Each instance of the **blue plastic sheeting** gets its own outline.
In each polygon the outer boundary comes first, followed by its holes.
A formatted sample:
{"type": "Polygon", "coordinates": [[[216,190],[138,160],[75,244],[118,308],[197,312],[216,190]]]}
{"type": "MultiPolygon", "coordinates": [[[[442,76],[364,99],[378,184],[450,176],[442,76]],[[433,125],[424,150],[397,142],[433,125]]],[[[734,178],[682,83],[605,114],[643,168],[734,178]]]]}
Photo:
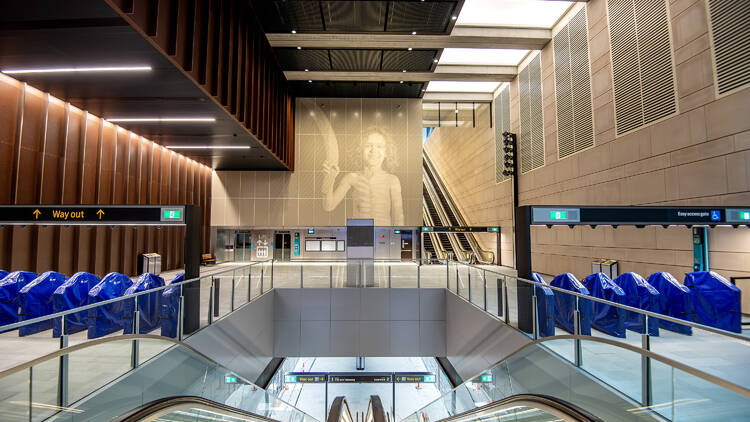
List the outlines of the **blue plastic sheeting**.
{"type": "MultiPolygon", "coordinates": [[[[179,303],[179,299],[181,292],[181,286],[172,286],[163,290],[160,301],[161,335],[166,337],[175,338],[177,337],[179,303]]],[[[169,284],[174,284],[184,281],[184,273],[178,273],[175,277],[169,284]]]]}
{"type": "Polygon", "coordinates": [[[22,288],[37,278],[37,274],[30,272],[16,271],[9,274],[0,281],[0,325],[5,325],[19,322],[19,293],[22,288]]]}
{"type": "Polygon", "coordinates": [[[741,290],[722,276],[712,271],[703,272],[693,272],[686,275],[684,285],[691,289],[695,311],[695,322],[725,330],[741,333],[741,290]]]}
{"type": "MultiPolygon", "coordinates": [[[[546,287],[535,285],[535,294],[537,298],[537,307],[539,334],[540,337],[555,336],[555,303],[554,292],[550,289],[546,287]]],[[[532,275],[533,281],[547,285],[548,283],[538,273],[534,272],[532,275]]]]}
{"type": "MultiPolygon", "coordinates": [[[[597,329],[607,334],[621,338],[625,338],[625,310],[614,306],[597,302],[593,302],[592,307],[592,326],[597,329]]],[[[584,279],[583,283],[593,297],[602,299],[620,304],[624,303],[625,292],[604,273],[599,272],[588,276],[584,279]]]]}
{"type": "MultiPolygon", "coordinates": [[[[19,315],[23,321],[47,315],[53,314],[53,301],[52,297],[55,290],[67,280],[66,276],[60,273],[49,271],[41,275],[21,289],[19,293],[20,311],[19,315]]],[[[33,334],[53,328],[52,327],[52,319],[45,321],[24,326],[19,328],[19,335],[24,336],[33,334]]]]}
{"type": "MultiPolygon", "coordinates": [[[[78,272],[71,277],[64,283],[55,290],[52,296],[53,308],[54,313],[65,311],[88,304],[90,290],[100,282],[100,278],[93,274],[85,272],[78,272]]],[[[87,328],[87,317],[88,311],[85,310],[65,316],[65,335],[79,332],[87,328]]],[[[61,318],[56,318],[53,322],[53,337],[60,337],[62,328],[61,318]]]]}
{"type": "Polygon", "coordinates": [[[6,277],[9,273],[7,271],[1,270],[0,271],[0,280],[1,280],[6,277]]]}
{"type": "MultiPolygon", "coordinates": [[[[668,272],[658,272],[649,276],[648,283],[650,284],[660,292],[659,308],[661,314],[693,322],[695,313],[692,294],[690,289],[682,284],[668,272]]],[[[658,319],[659,327],[665,329],[683,334],[692,335],[692,330],[689,326],[658,319]]]]}
{"type": "MultiPolygon", "coordinates": [[[[660,296],[659,291],[648,283],[648,281],[638,274],[632,272],[628,272],[620,275],[613,281],[624,290],[625,294],[623,304],[629,306],[653,312],[660,313],[660,296]]],[[[644,315],[638,313],[633,311],[625,311],[625,327],[630,330],[643,334],[644,315]]],[[[648,334],[654,336],[658,336],[659,323],[651,317],[648,328],[648,334]]]]}
{"type": "MultiPolygon", "coordinates": [[[[124,326],[124,334],[130,334],[134,333],[133,320],[136,299],[137,299],[139,315],[139,334],[145,334],[150,332],[160,326],[159,319],[159,307],[161,291],[141,295],[136,298],[126,300],[124,311],[124,318],[126,322],[124,326]]],[[[148,273],[143,273],[134,284],[125,291],[125,295],[136,293],[164,286],[165,283],[163,278],[154,274],[148,273]]]]}
{"type": "MultiPolygon", "coordinates": [[[[123,316],[124,306],[125,308],[124,299],[110,304],[104,305],[89,309],[88,316],[88,338],[91,339],[100,337],[114,332],[123,329],[124,325],[123,316]]],[[[121,297],[124,293],[133,283],[129,277],[123,274],[113,272],[108,274],[95,286],[89,291],[89,303],[92,304],[119,297],[121,297]]]]}
{"type": "MultiPolygon", "coordinates": [[[[556,305],[555,310],[555,319],[558,326],[570,333],[574,333],[574,319],[576,307],[576,296],[565,294],[562,292],[556,292],[554,296],[556,305]]],[[[550,285],[556,287],[582,294],[589,295],[589,292],[583,284],[571,273],[565,273],[557,276],[550,282],[550,285]]],[[[591,335],[591,322],[592,310],[591,301],[584,299],[579,299],[578,304],[580,320],[580,335],[591,335]]]]}

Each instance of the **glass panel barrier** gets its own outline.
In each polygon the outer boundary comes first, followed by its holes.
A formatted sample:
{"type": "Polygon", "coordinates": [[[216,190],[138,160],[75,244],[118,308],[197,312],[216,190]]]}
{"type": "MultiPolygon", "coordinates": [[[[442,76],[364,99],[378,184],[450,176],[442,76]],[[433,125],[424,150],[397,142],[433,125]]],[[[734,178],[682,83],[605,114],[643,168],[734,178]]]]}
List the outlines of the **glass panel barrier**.
{"type": "Polygon", "coordinates": [[[418,282],[417,278],[420,272],[417,264],[410,261],[408,262],[393,262],[389,263],[391,280],[389,285],[393,288],[418,288],[418,282]]]}
{"type": "Polygon", "coordinates": [[[32,401],[31,406],[32,421],[41,421],[45,420],[59,411],[58,402],[58,396],[60,360],[61,359],[57,358],[32,366],[31,379],[32,392],[31,397],[32,401]]]}
{"type": "Polygon", "coordinates": [[[15,422],[18,421],[29,422],[30,403],[29,384],[33,371],[28,368],[0,378],[0,391],[2,391],[2,400],[0,400],[0,415],[2,415],[4,420],[15,422]]]}
{"type": "MultiPolygon", "coordinates": [[[[118,341],[108,342],[87,347],[68,354],[69,375],[68,394],[69,403],[75,403],[90,393],[103,387],[132,369],[132,361],[133,341],[119,340],[118,341]]],[[[150,354],[150,344],[146,349],[146,354],[150,354]]],[[[144,341],[140,339],[139,344],[144,341]]]]}

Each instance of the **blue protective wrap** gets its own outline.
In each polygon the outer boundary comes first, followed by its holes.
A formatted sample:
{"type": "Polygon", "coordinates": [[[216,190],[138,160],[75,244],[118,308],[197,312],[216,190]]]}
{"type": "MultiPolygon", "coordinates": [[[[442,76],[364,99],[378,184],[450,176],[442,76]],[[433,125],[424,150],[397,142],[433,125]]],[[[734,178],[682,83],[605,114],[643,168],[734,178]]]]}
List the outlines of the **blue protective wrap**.
{"type": "MultiPolygon", "coordinates": [[[[630,272],[619,275],[614,281],[617,285],[621,287],[625,293],[623,304],[629,306],[653,312],[660,313],[660,295],[657,289],[650,285],[646,279],[636,273],[630,272]]],[[[625,311],[625,328],[643,334],[644,315],[638,313],[633,311],[625,311]]],[[[655,319],[649,318],[648,334],[652,336],[658,336],[659,323],[655,319]]]]}
{"type": "MultiPolygon", "coordinates": [[[[53,314],[54,312],[52,296],[55,290],[67,280],[66,276],[58,272],[48,271],[39,276],[20,290],[19,295],[20,312],[19,315],[22,321],[53,314]]],[[[34,334],[43,331],[48,330],[52,328],[52,319],[28,325],[19,328],[19,335],[24,336],[34,334]]]]}
{"type": "Polygon", "coordinates": [[[695,322],[725,330],[741,333],[741,291],[724,277],[712,271],[704,271],[700,272],[693,272],[686,275],[684,285],[691,289],[695,313],[695,322]]]}
{"type": "MultiPolygon", "coordinates": [[[[614,306],[596,302],[592,303],[592,326],[597,329],[607,334],[621,338],[625,338],[625,310],[614,306]]],[[[620,304],[624,304],[625,292],[604,273],[599,272],[588,276],[583,280],[583,284],[589,291],[591,296],[620,304]]]]}
{"type": "MultiPolygon", "coordinates": [[[[539,337],[555,336],[555,303],[554,292],[550,289],[546,287],[535,285],[535,294],[537,298],[537,318],[539,329],[539,337]]],[[[547,285],[549,284],[538,273],[534,272],[532,276],[533,281],[547,285]]]]}
{"type": "MultiPolygon", "coordinates": [[[[88,304],[90,290],[101,281],[96,275],[86,272],[78,272],[57,288],[52,295],[53,309],[54,313],[65,311],[88,304]]],[[[65,335],[79,332],[87,328],[87,317],[88,311],[85,310],[65,316],[65,335]]],[[[61,318],[56,318],[53,322],[53,336],[58,338],[61,334],[61,318]]]]}
{"type": "MultiPolygon", "coordinates": [[[[125,301],[124,314],[124,334],[131,334],[134,332],[133,321],[136,299],[137,299],[139,315],[139,334],[147,334],[160,326],[159,321],[159,308],[160,298],[162,291],[148,293],[125,301]]],[[[134,284],[125,291],[125,295],[141,292],[164,286],[165,283],[163,278],[154,274],[148,273],[144,273],[138,278],[134,284]]]]}
{"type": "MultiPolygon", "coordinates": [[[[660,313],[669,316],[693,322],[695,316],[695,312],[691,290],[682,284],[668,272],[658,272],[649,276],[648,282],[660,292],[660,313]]],[[[693,334],[690,326],[671,322],[659,319],[658,321],[659,327],[665,329],[679,333],[689,335],[693,334]]]]}
{"type": "MultiPolygon", "coordinates": [[[[576,306],[576,296],[572,295],[568,295],[561,292],[556,292],[554,296],[555,298],[555,319],[558,326],[570,333],[574,333],[574,321],[576,306]]],[[[589,295],[588,289],[571,273],[566,273],[556,276],[550,283],[550,285],[556,287],[582,294],[589,295]]],[[[590,300],[583,299],[579,299],[578,303],[580,320],[580,335],[591,335],[591,324],[592,308],[590,300]]]]}
{"type": "MultiPolygon", "coordinates": [[[[179,302],[181,290],[181,286],[177,285],[175,286],[171,286],[163,290],[161,294],[160,303],[161,333],[162,336],[173,338],[177,337],[179,302]]],[[[174,284],[184,281],[184,273],[178,273],[175,277],[169,284],[174,284]]]]}
{"type": "Polygon", "coordinates": [[[0,282],[0,325],[5,325],[19,322],[19,294],[21,289],[38,277],[37,274],[32,272],[16,271],[5,276],[0,282]]]}
{"type": "Polygon", "coordinates": [[[0,280],[1,280],[6,277],[9,273],[7,271],[1,270],[0,271],[0,280]]]}
{"type": "MultiPolygon", "coordinates": [[[[124,325],[123,317],[124,305],[124,299],[110,304],[104,305],[89,309],[88,316],[88,338],[91,339],[100,337],[114,332],[123,329],[124,325]]],[[[129,277],[123,274],[113,272],[108,274],[96,285],[89,291],[89,303],[92,304],[119,297],[121,297],[124,293],[133,283],[129,277]]]]}

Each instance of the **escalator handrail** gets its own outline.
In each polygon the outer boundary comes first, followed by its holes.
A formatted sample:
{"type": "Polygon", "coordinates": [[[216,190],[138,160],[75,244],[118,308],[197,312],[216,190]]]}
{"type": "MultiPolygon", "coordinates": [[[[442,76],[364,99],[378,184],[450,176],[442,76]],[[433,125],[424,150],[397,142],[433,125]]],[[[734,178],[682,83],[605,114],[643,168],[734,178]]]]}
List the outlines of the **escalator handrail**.
{"type": "Polygon", "coordinates": [[[364,422],[387,422],[386,417],[386,413],[383,406],[381,399],[378,395],[371,395],[368,405],[367,413],[364,422]]]}
{"type": "Polygon", "coordinates": [[[549,413],[566,421],[595,422],[603,422],[601,419],[583,410],[576,406],[559,399],[545,395],[523,394],[510,396],[502,399],[468,411],[439,420],[438,422],[444,422],[459,421],[474,417],[481,418],[483,413],[501,410],[497,408],[512,406],[521,406],[535,408],[549,413]]]}
{"type": "MultiPolygon", "coordinates": [[[[441,222],[446,221],[441,225],[452,225],[450,218],[445,210],[437,190],[428,176],[423,175],[423,184],[427,194],[427,198],[432,204],[441,222]]],[[[455,233],[445,233],[453,250],[455,255],[463,257],[468,255],[468,251],[464,250],[463,246],[455,233]]]]}
{"type": "Polygon", "coordinates": [[[329,412],[327,417],[326,422],[337,422],[341,421],[342,416],[348,417],[347,422],[353,422],[351,414],[347,400],[344,396],[337,396],[333,401],[329,412]]]}
{"type": "Polygon", "coordinates": [[[160,399],[144,404],[123,415],[112,420],[114,422],[135,422],[144,420],[152,420],[177,410],[188,409],[204,409],[212,411],[217,411],[224,414],[230,413],[239,416],[266,422],[279,422],[276,420],[266,417],[221,403],[197,396],[174,396],[160,399]]]}

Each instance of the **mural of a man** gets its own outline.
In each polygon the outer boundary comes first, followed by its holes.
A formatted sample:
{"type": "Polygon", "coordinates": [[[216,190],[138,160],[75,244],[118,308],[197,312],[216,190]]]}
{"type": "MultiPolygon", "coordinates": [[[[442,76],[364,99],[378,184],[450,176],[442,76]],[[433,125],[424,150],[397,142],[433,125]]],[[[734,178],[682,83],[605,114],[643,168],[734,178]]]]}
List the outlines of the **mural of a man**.
{"type": "Polygon", "coordinates": [[[331,211],[335,209],[345,197],[348,191],[352,190],[353,204],[355,209],[352,216],[356,218],[372,218],[376,226],[399,226],[404,224],[403,204],[400,179],[382,168],[391,146],[389,136],[382,130],[378,128],[372,128],[365,131],[362,153],[363,170],[356,173],[348,173],[343,176],[336,187],[333,186],[340,171],[338,165],[329,163],[327,159],[323,164],[324,178],[322,184],[322,191],[324,195],[323,206],[324,210],[331,211]]]}

